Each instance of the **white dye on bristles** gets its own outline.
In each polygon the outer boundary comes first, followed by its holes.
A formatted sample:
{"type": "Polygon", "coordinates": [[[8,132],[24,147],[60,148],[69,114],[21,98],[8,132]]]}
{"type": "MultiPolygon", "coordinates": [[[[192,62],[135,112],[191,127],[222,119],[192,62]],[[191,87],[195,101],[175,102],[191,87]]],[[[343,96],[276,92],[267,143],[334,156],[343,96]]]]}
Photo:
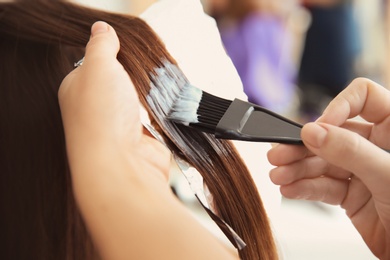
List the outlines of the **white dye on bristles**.
{"type": "Polygon", "coordinates": [[[198,116],[197,112],[202,96],[202,90],[189,84],[184,86],[180,92],[177,100],[173,106],[169,114],[169,117],[186,125],[189,125],[189,123],[198,123],[198,116]]]}
{"type": "Polygon", "coordinates": [[[202,96],[202,90],[193,86],[190,83],[182,72],[177,66],[166,61],[163,67],[157,68],[155,70],[155,75],[152,75],[151,89],[147,97],[147,101],[149,105],[153,110],[163,114],[167,118],[181,123],[188,126],[191,123],[198,123],[198,116],[197,112],[202,96]]]}

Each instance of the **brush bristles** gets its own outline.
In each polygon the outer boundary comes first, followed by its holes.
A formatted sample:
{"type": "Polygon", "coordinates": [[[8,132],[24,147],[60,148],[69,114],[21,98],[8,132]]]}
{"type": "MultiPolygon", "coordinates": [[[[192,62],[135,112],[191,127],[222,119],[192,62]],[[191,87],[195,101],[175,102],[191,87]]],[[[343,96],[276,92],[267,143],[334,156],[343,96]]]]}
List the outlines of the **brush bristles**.
{"type": "Polygon", "coordinates": [[[150,92],[147,98],[149,104],[153,110],[163,114],[168,119],[188,126],[190,125],[199,128],[203,131],[214,133],[216,127],[232,101],[217,97],[206,92],[190,84],[186,77],[178,67],[168,62],[164,62],[164,67],[155,69],[155,75],[152,75],[152,80],[150,92]]]}
{"type": "Polygon", "coordinates": [[[203,91],[202,95],[197,112],[198,116],[198,121],[197,125],[206,129],[209,129],[213,134],[215,131],[215,129],[224,114],[232,102],[232,101],[228,100],[215,96],[203,91]]]}

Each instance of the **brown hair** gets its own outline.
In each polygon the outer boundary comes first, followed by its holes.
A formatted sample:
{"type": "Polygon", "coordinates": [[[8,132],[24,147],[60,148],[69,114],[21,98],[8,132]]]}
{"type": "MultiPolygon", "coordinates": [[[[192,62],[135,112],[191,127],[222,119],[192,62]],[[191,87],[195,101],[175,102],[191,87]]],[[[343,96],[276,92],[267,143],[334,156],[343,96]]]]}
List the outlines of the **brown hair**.
{"type": "Polygon", "coordinates": [[[165,61],[175,62],[151,28],[139,18],[96,10],[61,1],[37,0],[27,0],[0,4],[0,55],[1,59],[0,74],[0,159],[1,207],[4,214],[0,223],[6,243],[0,250],[0,258],[27,259],[88,259],[97,258],[87,231],[74,201],[66,156],[64,136],[57,96],[58,88],[62,80],[73,68],[73,63],[83,56],[84,48],[89,38],[91,25],[98,20],[104,20],[114,27],[120,39],[121,47],[118,58],[130,76],[139,94],[140,99],[169,143],[170,147],[183,157],[201,173],[214,199],[214,203],[219,216],[231,226],[248,245],[239,252],[241,259],[277,259],[277,254],[269,222],[251,175],[232,144],[228,141],[215,139],[212,135],[201,133],[186,127],[167,122],[148,108],[146,100],[150,87],[151,73],[165,61]]]}

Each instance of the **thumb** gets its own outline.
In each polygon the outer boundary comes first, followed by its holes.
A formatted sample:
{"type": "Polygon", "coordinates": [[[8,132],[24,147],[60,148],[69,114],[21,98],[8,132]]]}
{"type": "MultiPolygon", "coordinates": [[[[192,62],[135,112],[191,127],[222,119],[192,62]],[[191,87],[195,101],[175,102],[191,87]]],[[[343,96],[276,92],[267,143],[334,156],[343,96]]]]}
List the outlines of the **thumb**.
{"type": "Polygon", "coordinates": [[[378,147],[361,136],[349,130],[335,126],[323,123],[307,123],[302,130],[302,138],[304,143],[307,148],[330,163],[350,172],[355,175],[373,192],[377,192],[386,191],[390,182],[390,154],[378,147]]]}
{"type": "Polygon", "coordinates": [[[89,41],[86,47],[86,52],[84,60],[84,63],[90,63],[94,64],[102,62],[105,64],[111,60],[109,59],[116,59],[118,52],[120,47],[119,40],[115,31],[111,26],[104,22],[100,21],[94,23],[91,29],[91,36],[89,41]]]}

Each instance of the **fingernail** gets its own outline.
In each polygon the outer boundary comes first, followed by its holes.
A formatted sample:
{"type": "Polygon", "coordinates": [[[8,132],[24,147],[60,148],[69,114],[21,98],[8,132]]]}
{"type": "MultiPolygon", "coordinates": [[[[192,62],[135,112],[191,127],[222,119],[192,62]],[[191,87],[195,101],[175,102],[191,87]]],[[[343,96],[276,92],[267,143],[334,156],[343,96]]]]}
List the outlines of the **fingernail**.
{"type": "Polygon", "coordinates": [[[100,21],[93,23],[91,30],[91,36],[93,37],[99,34],[107,32],[109,28],[108,24],[104,22],[100,21]]]}
{"type": "Polygon", "coordinates": [[[328,132],[328,131],[322,124],[314,123],[309,123],[305,125],[303,130],[302,131],[302,136],[305,142],[311,146],[319,148],[323,144],[325,139],[328,132]]]}

